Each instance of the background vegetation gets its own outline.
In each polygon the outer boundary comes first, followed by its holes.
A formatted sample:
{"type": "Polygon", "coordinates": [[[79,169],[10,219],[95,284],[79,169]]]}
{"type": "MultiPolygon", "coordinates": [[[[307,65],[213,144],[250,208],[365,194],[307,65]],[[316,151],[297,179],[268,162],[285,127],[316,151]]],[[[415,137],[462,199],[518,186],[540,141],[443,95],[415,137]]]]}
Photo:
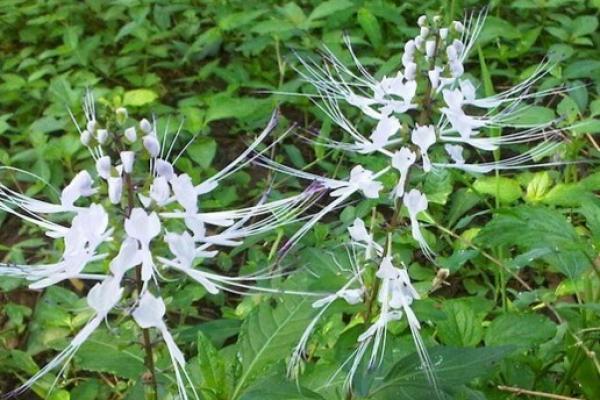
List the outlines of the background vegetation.
{"type": "MultiPolygon", "coordinates": [[[[269,94],[274,91],[300,92],[309,90],[296,73],[293,50],[314,54],[323,43],[344,59],[342,32],[349,33],[360,57],[379,77],[398,69],[403,42],[415,34],[418,15],[438,12],[447,19],[461,19],[465,11],[488,3],[475,1],[299,0],[295,2],[258,1],[130,0],[1,0],[0,11],[0,163],[30,170],[57,186],[91,163],[65,110],[70,107],[81,120],[80,100],[86,88],[92,88],[104,110],[124,105],[141,117],[155,112],[164,127],[170,115],[172,130],[184,119],[184,135],[201,134],[177,165],[195,178],[206,176],[242,149],[248,139],[262,128],[274,106],[282,107],[281,131],[292,123],[319,131],[319,136],[338,133],[306,98],[269,94]]],[[[600,263],[597,259],[600,242],[600,170],[594,163],[483,179],[462,173],[435,174],[427,184],[436,226],[429,229],[430,240],[441,255],[438,261],[451,272],[447,284],[416,305],[419,318],[430,321],[422,331],[428,345],[441,344],[430,352],[440,363],[439,378],[457,399],[502,399],[513,395],[504,386],[589,399],[600,399],[599,355],[600,319],[600,263]]],[[[193,378],[205,399],[343,399],[340,381],[326,382],[347,356],[363,326],[364,313],[356,306],[336,305],[310,344],[310,360],[298,385],[285,379],[285,359],[313,314],[308,299],[291,298],[270,302],[264,297],[208,296],[198,284],[174,281],[162,295],[170,301],[169,321],[187,355],[193,378]]],[[[595,161],[600,149],[595,134],[600,133],[600,35],[598,31],[599,0],[492,0],[489,18],[466,70],[490,92],[520,81],[548,54],[559,62],[542,85],[562,84],[576,88],[567,95],[556,96],[535,109],[540,115],[556,113],[572,122],[585,121],[564,140],[572,154],[595,161]]],[[[21,280],[0,279],[0,392],[12,389],[42,366],[85,321],[81,296],[86,290],[78,280],[39,293],[28,291],[21,280]]],[[[54,400],[144,399],[144,365],[135,324],[127,322],[97,332],[76,356],[50,398],[54,400]]],[[[425,379],[419,374],[409,332],[402,322],[391,327],[385,364],[377,379],[364,378],[353,397],[374,399],[428,398],[425,379]]],[[[352,205],[315,227],[291,261],[331,275],[328,285],[335,287],[334,263],[323,249],[335,249],[345,228],[356,216],[369,214],[374,204],[366,201],[352,205]]],[[[58,252],[35,231],[0,212],[0,248],[4,261],[21,262],[47,260],[58,252]]],[[[333,174],[345,168],[345,156],[311,147],[292,137],[279,148],[279,158],[289,164],[333,174]]],[[[280,231],[218,257],[217,267],[227,271],[252,271],[265,265],[278,241],[292,231],[280,231]]],[[[238,173],[204,207],[249,203],[266,188],[267,174],[258,169],[238,173]]],[[[423,293],[431,289],[437,270],[411,255],[414,247],[405,231],[394,236],[395,251],[410,265],[409,272],[423,293]]],[[[54,196],[48,189],[3,171],[1,179],[38,196],[54,196]]],[[[165,351],[158,351],[162,399],[169,399],[169,361],[165,351]]],[[[287,284],[313,288],[320,284],[301,274],[287,284]]],[[[48,377],[34,392],[43,399],[54,377],[48,377]]],[[[284,193],[300,187],[289,179],[276,187],[284,193]]]]}

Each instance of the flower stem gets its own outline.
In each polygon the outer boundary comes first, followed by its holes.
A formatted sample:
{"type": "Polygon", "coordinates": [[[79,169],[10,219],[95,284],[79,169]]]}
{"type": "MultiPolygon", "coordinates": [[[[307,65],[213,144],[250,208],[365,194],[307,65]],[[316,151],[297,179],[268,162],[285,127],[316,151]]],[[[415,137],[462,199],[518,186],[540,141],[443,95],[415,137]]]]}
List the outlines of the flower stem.
{"type": "MultiPolygon", "coordinates": [[[[158,387],[154,362],[153,348],[150,336],[149,329],[146,328],[142,329],[143,344],[145,351],[145,365],[150,373],[150,379],[148,383],[152,390],[150,398],[152,400],[158,399],[158,387]]],[[[128,201],[126,213],[127,219],[131,214],[134,205],[134,190],[132,180],[130,174],[124,174],[127,193],[127,201],[128,201]]],[[[138,265],[135,270],[135,280],[138,296],[139,296],[143,288],[141,265],[138,265]]]]}

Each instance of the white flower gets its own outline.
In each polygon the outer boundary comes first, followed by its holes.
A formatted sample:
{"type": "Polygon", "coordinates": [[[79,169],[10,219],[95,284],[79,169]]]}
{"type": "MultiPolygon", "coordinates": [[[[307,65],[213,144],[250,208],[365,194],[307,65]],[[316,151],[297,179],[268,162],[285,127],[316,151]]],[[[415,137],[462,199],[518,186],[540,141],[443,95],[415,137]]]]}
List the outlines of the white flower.
{"type": "Polygon", "coordinates": [[[96,162],[96,170],[99,176],[104,179],[107,180],[110,175],[112,167],[111,162],[111,160],[109,156],[104,156],[99,158],[96,162]]]}
{"type": "Polygon", "coordinates": [[[351,171],[347,187],[338,189],[334,191],[330,194],[332,197],[341,196],[351,190],[352,192],[356,191],[360,191],[368,198],[379,198],[379,191],[384,187],[381,183],[375,180],[373,172],[365,169],[361,166],[357,164],[351,171]]]}
{"type": "Polygon", "coordinates": [[[445,144],[444,147],[448,154],[454,162],[458,165],[463,165],[465,162],[463,155],[463,147],[459,145],[445,144]]]}
{"type": "Polygon", "coordinates": [[[403,202],[408,212],[411,224],[412,234],[413,238],[418,242],[425,255],[429,258],[432,258],[432,252],[421,233],[417,217],[418,214],[428,209],[428,201],[425,195],[416,189],[411,189],[403,198],[403,202]]]}
{"type": "Polygon", "coordinates": [[[158,206],[162,206],[168,203],[171,194],[168,182],[162,175],[155,177],[151,186],[150,187],[150,198],[154,200],[158,206]]]}
{"type": "Polygon", "coordinates": [[[411,139],[412,143],[419,147],[420,152],[423,162],[423,170],[428,173],[431,169],[431,163],[427,153],[429,148],[436,142],[436,136],[435,129],[432,125],[428,125],[422,126],[417,125],[415,129],[412,130],[411,135],[411,139]]]}
{"type": "Polygon", "coordinates": [[[149,246],[151,241],[161,232],[161,223],[158,216],[155,212],[148,214],[141,208],[134,208],[129,217],[125,221],[124,227],[127,234],[131,237],[138,240],[140,244],[140,249],[142,256],[142,280],[147,283],[154,274],[154,264],[152,258],[152,254],[149,246]]]}
{"type": "Polygon", "coordinates": [[[400,177],[399,181],[394,190],[394,196],[398,197],[402,197],[404,193],[406,182],[409,170],[416,160],[416,154],[411,150],[407,147],[402,147],[401,149],[393,154],[391,159],[391,163],[393,167],[400,172],[400,177]]]}
{"type": "Polygon", "coordinates": [[[162,159],[157,159],[156,161],[155,168],[156,172],[159,176],[163,177],[168,181],[170,181],[174,176],[174,170],[172,164],[162,159]]]}
{"type": "Polygon", "coordinates": [[[136,309],[133,311],[132,316],[140,327],[144,329],[155,328],[160,332],[167,347],[175,371],[176,379],[179,391],[179,395],[182,400],[188,400],[185,384],[186,380],[193,391],[195,398],[199,398],[190,379],[185,370],[185,358],[183,354],[176,344],[166,325],[163,320],[166,310],[163,300],[154,296],[147,291],[141,298],[136,309]],[[181,376],[185,376],[185,381],[181,376]]]}
{"type": "Polygon", "coordinates": [[[198,209],[198,194],[188,174],[181,174],[172,178],[170,183],[176,200],[185,210],[188,213],[195,214],[198,209]]]}
{"type": "Polygon", "coordinates": [[[80,171],[61,192],[61,205],[67,208],[71,208],[78,199],[82,197],[88,197],[96,193],[97,189],[92,187],[93,183],[91,176],[87,171],[80,171]]]}

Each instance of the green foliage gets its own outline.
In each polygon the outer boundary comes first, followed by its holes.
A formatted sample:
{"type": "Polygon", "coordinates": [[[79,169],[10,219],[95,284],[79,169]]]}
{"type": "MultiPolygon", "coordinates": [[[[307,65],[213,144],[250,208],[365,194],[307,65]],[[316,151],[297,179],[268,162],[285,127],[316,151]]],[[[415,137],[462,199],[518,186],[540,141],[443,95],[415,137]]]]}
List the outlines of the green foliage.
{"type": "MultiPolygon", "coordinates": [[[[598,31],[599,0],[512,0],[491,2],[490,15],[466,69],[488,94],[526,79],[545,56],[557,65],[538,83],[542,89],[562,85],[573,90],[522,109],[517,122],[531,124],[562,118],[573,126],[562,150],[568,159],[585,158],[588,162],[539,171],[483,177],[448,171],[427,177],[423,189],[431,203],[425,236],[440,256],[436,267],[413,255],[415,245],[405,229],[394,233],[392,243],[398,258],[406,263],[423,300],[414,304],[423,323],[423,335],[443,392],[453,399],[508,399],[500,385],[589,399],[600,398],[599,371],[600,280],[597,260],[600,243],[600,171],[597,166],[600,125],[600,35],[598,31]],[[432,284],[440,266],[449,269],[447,283],[432,284]]],[[[90,162],[66,110],[82,121],[80,100],[87,87],[94,89],[102,113],[124,106],[136,113],[156,113],[160,128],[174,133],[183,119],[179,152],[190,138],[198,135],[176,164],[195,178],[207,176],[233,158],[262,127],[275,106],[282,107],[281,133],[293,123],[319,133],[317,139],[340,134],[307,98],[273,92],[312,92],[295,71],[294,50],[312,58],[323,44],[343,60],[349,61],[341,39],[346,32],[365,66],[378,77],[389,76],[401,65],[401,44],[412,34],[419,14],[440,12],[447,20],[460,19],[465,10],[490,4],[486,1],[303,0],[282,2],[264,1],[117,0],[105,2],[70,0],[1,0],[0,164],[28,169],[57,187],[90,162]],[[175,116],[167,125],[166,114],[175,116]]],[[[335,303],[315,330],[298,383],[286,377],[285,362],[315,312],[308,297],[209,296],[201,289],[173,280],[162,293],[175,310],[167,317],[186,356],[196,391],[209,400],[344,399],[343,382],[347,361],[370,313],[362,307],[335,303]]],[[[40,294],[26,291],[24,281],[0,280],[0,392],[9,391],[40,369],[88,320],[81,282],[71,281],[40,294]]],[[[91,400],[148,398],[139,330],[133,324],[121,323],[99,329],[77,353],[51,394],[47,394],[56,375],[46,377],[34,388],[32,398],[91,400]]],[[[432,399],[432,394],[406,326],[401,321],[390,325],[385,361],[373,371],[362,371],[353,399],[432,399]]],[[[373,223],[383,225],[385,217],[373,203],[365,200],[330,216],[303,240],[304,250],[293,259],[294,265],[322,275],[305,274],[294,283],[299,289],[332,290],[341,279],[331,253],[342,261],[345,229],[355,216],[373,216],[373,223]]],[[[0,249],[5,262],[48,261],[61,253],[29,228],[0,212],[0,249]]],[[[293,232],[293,226],[243,245],[219,257],[214,266],[225,271],[258,271],[268,265],[279,242],[293,232]]],[[[277,154],[287,163],[341,176],[347,171],[346,157],[291,137],[277,154]]],[[[263,173],[237,173],[202,206],[252,203],[267,186],[263,173]]],[[[171,399],[174,386],[168,353],[156,340],[155,362],[159,371],[159,399],[171,399]]],[[[2,170],[0,177],[29,194],[57,198],[51,188],[24,175],[2,170]]],[[[291,179],[273,185],[276,196],[300,187],[291,179]]],[[[366,167],[375,161],[363,156],[360,160],[366,167]]]]}

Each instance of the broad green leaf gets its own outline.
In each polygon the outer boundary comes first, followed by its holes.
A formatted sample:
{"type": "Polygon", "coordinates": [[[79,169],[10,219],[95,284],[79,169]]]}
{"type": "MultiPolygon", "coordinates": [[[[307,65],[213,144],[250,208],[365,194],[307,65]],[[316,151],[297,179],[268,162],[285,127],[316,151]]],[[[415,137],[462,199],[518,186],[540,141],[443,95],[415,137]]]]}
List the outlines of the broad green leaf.
{"type": "Polygon", "coordinates": [[[589,118],[576,122],[570,130],[576,135],[591,134],[596,134],[600,133],[600,119],[595,119],[589,118]]]}
{"type": "Polygon", "coordinates": [[[506,118],[506,122],[510,124],[519,125],[533,126],[548,123],[555,119],[555,112],[549,108],[541,106],[526,106],[512,112],[510,116],[506,118]]]}
{"type": "Polygon", "coordinates": [[[201,137],[196,139],[194,143],[189,146],[186,152],[187,156],[200,166],[203,169],[207,169],[211,165],[216,153],[217,148],[217,144],[215,140],[211,138],[201,137]]]}
{"type": "Polygon", "coordinates": [[[477,192],[495,197],[502,203],[509,204],[522,197],[522,191],[518,182],[514,179],[498,176],[500,177],[492,176],[484,176],[476,180],[473,185],[474,188],[477,192]]]}
{"type": "Polygon", "coordinates": [[[296,382],[273,379],[267,379],[267,380],[256,385],[248,389],[240,398],[240,400],[300,400],[304,399],[321,400],[325,400],[322,396],[301,386],[296,382]]]}
{"type": "Polygon", "coordinates": [[[529,346],[541,343],[553,337],[556,331],[556,325],[545,316],[538,314],[505,314],[495,318],[487,329],[485,336],[485,342],[487,346],[507,345],[529,346]]]}
{"type": "Polygon", "coordinates": [[[464,303],[459,301],[452,301],[444,305],[443,309],[446,315],[446,319],[441,321],[437,324],[438,332],[444,344],[453,346],[468,347],[476,346],[483,339],[483,333],[482,320],[476,316],[474,310],[464,303]]]}
{"type": "Polygon", "coordinates": [[[543,207],[522,206],[499,211],[489,223],[478,233],[477,240],[481,245],[491,248],[504,245],[515,246],[521,250],[528,251],[539,249],[544,249],[548,250],[543,259],[568,277],[576,277],[590,267],[587,243],[583,241],[573,227],[559,212],[543,207]]]}
{"type": "Polygon", "coordinates": [[[242,372],[231,399],[237,399],[247,385],[275,363],[286,358],[306,327],[313,313],[312,300],[305,297],[288,296],[274,308],[266,303],[262,303],[247,317],[242,326],[238,342],[240,351],[240,357],[242,368],[242,372]]]}
{"type": "Polygon", "coordinates": [[[320,2],[313,10],[309,16],[309,19],[314,20],[327,17],[335,13],[349,8],[353,6],[353,3],[348,0],[327,0],[329,1],[320,2]]]}
{"type": "MultiPolygon", "coordinates": [[[[511,346],[502,346],[500,347],[468,348],[444,347],[436,347],[428,349],[429,356],[434,366],[434,370],[439,386],[444,392],[448,393],[460,386],[469,382],[478,377],[489,375],[495,370],[495,365],[515,349],[511,346]]],[[[430,399],[432,395],[431,385],[422,369],[420,359],[415,353],[396,363],[382,381],[377,382],[372,388],[371,396],[376,395],[376,399],[430,399]]]]}
{"type": "Polygon", "coordinates": [[[211,98],[208,109],[206,114],[205,123],[222,119],[230,118],[234,118],[238,119],[247,117],[253,113],[260,105],[260,101],[250,98],[236,98],[224,96],[216,96],[211,98]]]}
{"type": "Polygon", "coordinates": [[[81,347],[76,354],[77,365],[82,369],[97,372],[106,372],[123,378],[134,379],[138,379],[145,370],[144,360],[140,346],[129,344],[120,343],[113,337],[107,333],[99,331],[90,337],[81,347]]]}
{"type": "Polygon", "coordinates": [[[574,24],[575,30],[574,28],[573,35],[576,37],[586,35],[593,33],[597,30],[598,26],[598,20],[597,16],[590,15],[586,16],[580,16],[575,19],[574,24]]]}
{"type": "Polygon", "coordinates": [[[149,89],[138,89],[125,92],[123,99],[123,106],[142,106],[154,102],[158,97],[157,93],[149,89]]]}

